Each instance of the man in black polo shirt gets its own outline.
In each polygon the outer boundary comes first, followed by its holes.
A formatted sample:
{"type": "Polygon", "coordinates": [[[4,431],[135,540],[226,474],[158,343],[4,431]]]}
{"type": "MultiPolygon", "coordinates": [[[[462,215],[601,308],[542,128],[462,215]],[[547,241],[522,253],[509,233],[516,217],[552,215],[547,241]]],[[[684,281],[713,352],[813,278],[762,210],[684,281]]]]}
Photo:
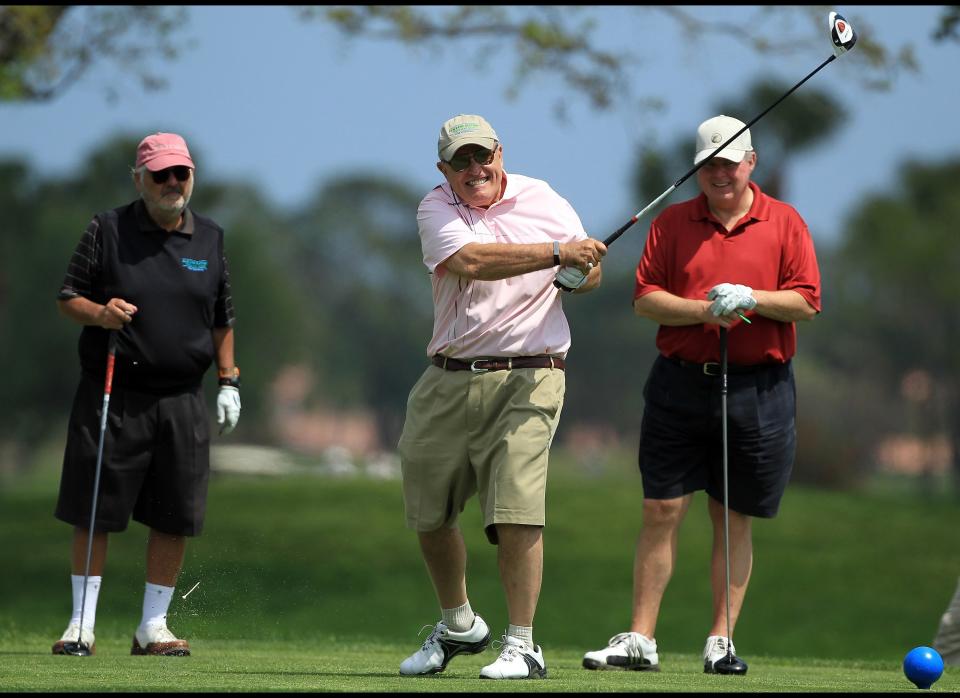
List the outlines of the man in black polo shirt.
{"type": "Polygon", "coordinates": [[[61,639],[53,645],[53,654],[66,654],[64,644],[77,641],[83,604],[82,640],[93,652],[96,609],[109,533],[126,530],[130,516],[150,528],[142,619],[133,636],[132,655],[189,655],[189,645],[166,628],[166,615],[184,557],[186,537],[199,535],[203,524],[209,472],[209,422],[201,382],[213,359],[219,367],[218,421],[224,434],[233,430],[240,416],[239,371],[234,362],[234,316],[222,229],[210,219],[195,214],[187,208],[194,186],[194,164],[182,136],[159,132],[142,140],[131,177],[141,197],[133,203],[95,215],[74,253],[57,299],[61,313],[84,326],[79,339],[81,378],[71,411],[56,517],[74,526],[72,553],[73,615],[61,639]],[[86,598],[82,602],[100,425],[99,408],[103,394],[109,332],[116,332],[117,346],[112,395],[109,405],[86,598]]]}

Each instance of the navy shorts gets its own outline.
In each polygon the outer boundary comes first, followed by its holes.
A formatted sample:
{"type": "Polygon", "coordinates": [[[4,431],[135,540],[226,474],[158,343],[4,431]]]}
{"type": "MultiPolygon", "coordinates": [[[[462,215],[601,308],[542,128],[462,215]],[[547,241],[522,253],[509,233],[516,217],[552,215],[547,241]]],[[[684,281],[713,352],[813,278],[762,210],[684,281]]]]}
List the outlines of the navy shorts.
{"type": "MultiPolygon", "coordinates": [[[[672,499],[703,489],[718,502],[723,502],[723,442],[721,408],[721,377],[705,374],[699,365],[682,363],[662,356],[656,359],[644,388],[645,405],[641,428],[639,460],[645,499],[672,499]]],[[[775,516],[792,470],[796,447],[796,394],[792,365],[788,363],[753,367],[730,367],[728,371],[727,422],[729,507],[745,515],[768,518],[775,516]]]]}
{"type": "MultiPolygon", "coordinates": [[[[155,395],[122,389],[114,385],[109,405],[98,496],[95,531],[118,532],[127,528],[130,517],[151,528],[172,535],[194,536],[200,534],[204,520],[209,477],[209,418],[201,388],[172,395],[155,395]]],[[[70,418],[58,499],[55,515],[58,519],[83,528],[89,528],[103,400],[103,384],[84,375],[77,389],[70,418]]]]}

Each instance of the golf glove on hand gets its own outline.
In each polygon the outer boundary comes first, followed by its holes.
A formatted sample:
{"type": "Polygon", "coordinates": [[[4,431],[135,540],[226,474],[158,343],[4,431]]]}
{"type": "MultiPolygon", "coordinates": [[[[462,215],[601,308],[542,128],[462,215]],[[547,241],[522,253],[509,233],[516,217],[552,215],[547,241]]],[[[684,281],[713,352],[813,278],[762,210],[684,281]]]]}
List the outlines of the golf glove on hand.
{"type": "Polygon", "coordinates": [[[710,307],[711,312],[717,317],[730,314],[738,309],[752,310],[758,304],[752,295],[752,287],[738,284],[722,283],[712,288],[709,292],[707,298],[713,302],[710,307]]]}
{"type": "Polygon", "coordinates": [[[564,291],[571,292],[578,288],[585,283],[587,276],[576,267],[565,266],[558,271],[555,277],[555,283],[564,291]]]}
{"type": "Polygon", "coordinates": [[[228,434],[232,432],[236,425],[240,415],[241,405],[238,388],[230,386],[221,386],[219,392],[217,400],[217,422],[220,426],[220,434],[228,434]]]}

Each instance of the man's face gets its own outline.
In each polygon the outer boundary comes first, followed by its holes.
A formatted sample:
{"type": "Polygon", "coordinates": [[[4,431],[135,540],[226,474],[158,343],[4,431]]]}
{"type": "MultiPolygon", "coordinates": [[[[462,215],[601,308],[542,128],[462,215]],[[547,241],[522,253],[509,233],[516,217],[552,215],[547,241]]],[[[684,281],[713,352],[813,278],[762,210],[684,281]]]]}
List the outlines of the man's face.
{"type": "Polygon", "coordinates": [[[181,214],[191,199],[194,182],[193,169],[185,166],[179,165],[155,172],[144,170],[139,177],[134,178],[137,189],[150,210],[156,210],[171,216],[181,214]]]}
{"type": "Polygon", "coordinates": [[[756,154],[750,151],[739,164],[720,157],[711,159],[708,163],[698,170],[698,182],[701,189],[705,194],[711,207],[721,210],[738,207],[746,190],[756,163],[756,154]]]}
{"type": "Polygon", "coordinates": [[[437,163],[438,168],[444,175],[456,195],[466,203],[479,208],[487,208],[500,198],[503,179],[503,170],[502,149],[498,143],[492,151],[475,144],[468,144],[458,149],[449,162],[441,161],[437,163]],[[477,159],[484,163],[489,160],[489,164],[479,164],[477,159]]]}

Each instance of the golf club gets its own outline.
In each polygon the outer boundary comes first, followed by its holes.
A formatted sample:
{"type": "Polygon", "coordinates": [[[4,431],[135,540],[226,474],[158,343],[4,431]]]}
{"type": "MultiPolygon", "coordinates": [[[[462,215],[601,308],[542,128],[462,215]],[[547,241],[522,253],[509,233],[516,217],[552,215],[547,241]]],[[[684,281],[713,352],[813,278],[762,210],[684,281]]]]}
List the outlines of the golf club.
{"type": "Polygon", "coordinates": [[[747,671],[747,664],[732,654],[732,644],[730,620],[730,577],[728,479],[727,411],[727,330],[723,327],[719,327],[720,338],[721,390],[721,416],[723,455],[722,459],[723,471],[724,540],[726,575],[725,600],[726,606],[726,647],[727,655],[714,663],[714,669],[718,674],[727,675],[745,675],[747,671]]]}
{"type": "Polygon", "coordinates": [[[96,511],[106,428],[116,352],[116,332],[111,330],[108,333],[108,348],[104,390],[97,457],[89,526],[80,620],[77,642],[64,642],[63,653],[75,656],[91,656],[90,646],[82,640],[83,624],[87,587],[90,571],[96,511]]]}
{"type": "Polygon", "coordinates": [[[658,197],[637,213],[625,224],[603,241],[606,246],[610,245],[641,218],[645,214],[705,165],[727,146],[802,85],[828,64],[854,47],[857,39],[857,35],[852,26],[844,17],[835,12],[830,12],[828,20],[831,39],[834,47],[833,54],[822,63],[765,110],[749,122],[703,160],[697,164],[658,197]]]}

